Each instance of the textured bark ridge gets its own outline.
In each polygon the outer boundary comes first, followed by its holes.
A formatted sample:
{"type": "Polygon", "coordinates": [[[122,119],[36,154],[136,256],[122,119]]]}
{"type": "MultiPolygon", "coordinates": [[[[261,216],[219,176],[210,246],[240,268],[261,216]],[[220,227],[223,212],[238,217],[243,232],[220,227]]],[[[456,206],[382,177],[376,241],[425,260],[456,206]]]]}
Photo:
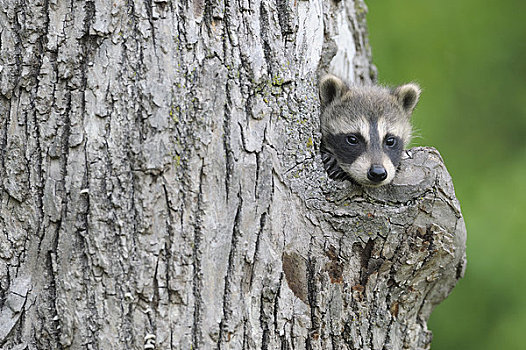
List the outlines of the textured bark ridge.
{"type": "Polygon", "coordinates": [[[449,176],[435,149],[409,150],[394,185],[378,189],[363,189],[347,183],[327,180],[319,154],[317,72],[330,71],[357,83],[375,78],[365,31],[365,6],[361,0],[189,1],[144,0],[84,1],[0,1],[0,348],[9,349],[428,349],[431,336],[425,324],[434,306],[445,298],[464,271],[465,229],[449,176]]]}

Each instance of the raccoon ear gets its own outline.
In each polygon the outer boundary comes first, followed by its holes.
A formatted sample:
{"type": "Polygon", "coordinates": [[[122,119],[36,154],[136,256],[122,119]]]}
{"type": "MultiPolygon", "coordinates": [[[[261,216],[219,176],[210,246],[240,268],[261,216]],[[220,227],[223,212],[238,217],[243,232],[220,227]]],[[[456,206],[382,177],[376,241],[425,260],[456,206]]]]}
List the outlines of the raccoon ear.
{"type": "Polygon", "coordinates": [[[402,85],[398,87],[393,91],[393,95],[395,96],[406,112],[411,113],[415,107],[419,99],[421,91],[420,87],[414,83],[410,83],[408,84],[402,85]]]}
{"type": "Polygon", "coordinates": [[[319,91],[321,104],[322,108],[325,107],[336,99],[340,98],[343,94],[348,88],[342,80],[331,74],[326,74],[321,80],[319,84],[319,91]]]}

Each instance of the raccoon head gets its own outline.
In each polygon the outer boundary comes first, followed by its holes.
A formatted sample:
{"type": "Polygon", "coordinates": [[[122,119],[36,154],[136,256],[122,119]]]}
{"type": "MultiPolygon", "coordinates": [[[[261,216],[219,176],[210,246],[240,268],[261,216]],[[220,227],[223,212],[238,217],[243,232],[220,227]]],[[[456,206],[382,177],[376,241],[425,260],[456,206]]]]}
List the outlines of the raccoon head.
{"type": "Polygon", "coordinates": [[[404,148],[410,141],[412,129],[410,122],[411,114],[419,99],[420,89],[418,85],[411,83],[392,89],[379,86],[348,86],[340,79],[332,75],[326,75],[320,82],[319,88],[321,105],[321,126],[322,140],[321,149],[324,166],[330,178],[350,180],[365,186],[380,186],[390,183],[393,179],[400,162],[404,148]]]}

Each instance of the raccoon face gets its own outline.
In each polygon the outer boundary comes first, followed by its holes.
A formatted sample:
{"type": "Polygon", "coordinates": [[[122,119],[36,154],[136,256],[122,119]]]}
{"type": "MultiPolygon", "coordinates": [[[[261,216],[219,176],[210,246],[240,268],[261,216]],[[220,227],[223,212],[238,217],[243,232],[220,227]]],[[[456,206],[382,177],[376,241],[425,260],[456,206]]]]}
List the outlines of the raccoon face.
{"type": "Polygon", "coordinates": [[[378,86],[348,87],[338,78],[328,74],[320,81],[321,119],[322,145],[321,149],[324,166],[330,178],[350,180],[365,186],[380,186],[390,183],[394,177],[401,158],[404,147],[410,142],[411,132],[410,116],[418,101],[420,90],[418,85],[412,83],[400,86],[392,90],[378,86]]]}

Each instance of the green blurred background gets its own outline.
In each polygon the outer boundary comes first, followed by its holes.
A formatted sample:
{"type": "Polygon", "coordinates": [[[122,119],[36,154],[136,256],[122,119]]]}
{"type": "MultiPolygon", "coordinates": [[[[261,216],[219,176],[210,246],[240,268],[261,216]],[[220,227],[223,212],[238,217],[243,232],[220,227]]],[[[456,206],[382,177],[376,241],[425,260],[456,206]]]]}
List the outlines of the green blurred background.
{"type": "Polygon", "coordinates": [[[380,82],[391,85],[411,81],[419,82],[424,91],[414,116],[417,137],[413,144],[434,146],[440,151],[453,178],[457,195],[460,201],[468,230],[467,252],[468,262],[465,278],[461,280],[448,299],[437,307],[431,317],[429,325],[434,334],[432,350],[489,350],[526,349],[526,182],[526,1],[514,0],[487,1],[465,0],[365,0],[369,9],[368,23],[374,63],[378,66],[380,82]]]}

